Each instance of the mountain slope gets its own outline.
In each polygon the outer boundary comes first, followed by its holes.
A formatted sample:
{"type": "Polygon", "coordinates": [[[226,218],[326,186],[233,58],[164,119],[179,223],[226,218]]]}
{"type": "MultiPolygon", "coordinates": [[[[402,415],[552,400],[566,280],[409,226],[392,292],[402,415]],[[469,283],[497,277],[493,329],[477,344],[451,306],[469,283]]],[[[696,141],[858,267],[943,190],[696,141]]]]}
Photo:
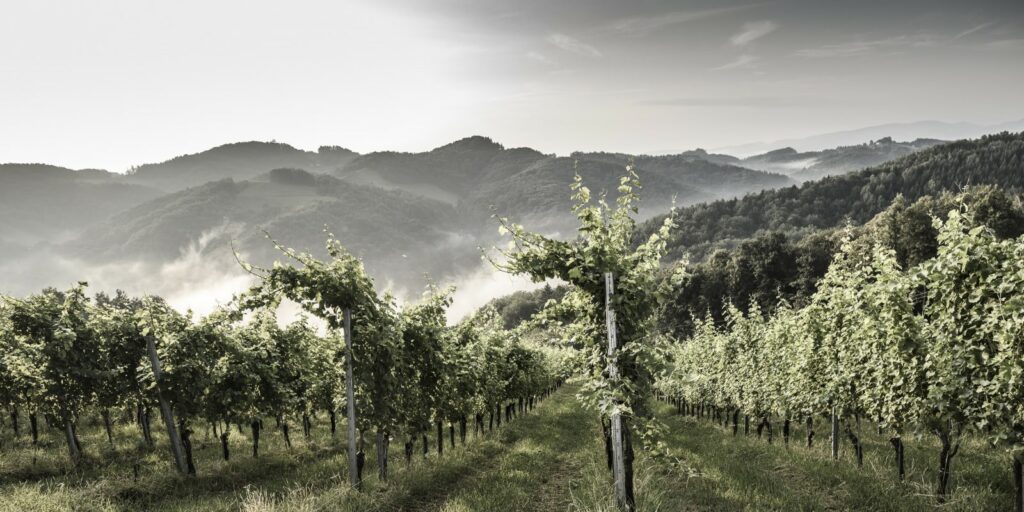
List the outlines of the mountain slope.
{"type": "Polygon", "coordinates": [[[573,157],[585,161],[604,161],[623,167],[631,162],[639,169],[658,174],[674,181],[700,189],[706,195],[714,197],[726,197],[753,191],[789,185],[793,183],[775,171],[764,171],[743,166],[739,160],[725,155],[711,155],[701,150],[695,150],[673,155],[652,156],[605,153],[574,153],[573,157]]]}
{"type": "MultiPolygon", "coordinates": [[[[1024,191],[1024,133],[1004,133],[975,140],[964,140],[933,147],[867,170],[806,183],[802,185],[761,192],[738,199],[726,200],[692,206],[678,211],[678,229],[670,244],[671,258],[680,258],[687,253],[699,260],[713,248],[751,237],[763,231],[780,231],[796,235],[817,229],[839,226],[846,222],[862,224],[889,205],[898,194],[912,201],[924,195],[933,195],[946,191],[956,191],[967,185],[992,184],[1012,193],[1024,191]]],[[[642,226],[640,236],[644,236],[657,228],[663,215],[650,220],[642,226]]]]}
{"type": "Polygon", "coordinates": [[[830,148],[860,144],[865,141],[889,137],[899,140],[912,140],[920,138],[947,140],[955,140],[976,138],[984,135],[1005,132],[1018,132],[1024,130],[1024,118],[1008,122],[989,125],[985,125],[963,122],[922,121],[906,123],[892,123],[827,133],[805,137],[716,148],[716,151],[743,156],[753,155],[782,147],[792,147],[801,152],[818,151],[830,148]]]}
{"type": "Polygon", "coordinates": [[[399,189],[455,204],[481,184],[503,179],[527,168],[547,156],[528,148],[507,149],[488,138],[476,136],[459,140],[425,153],[376,152],[358,157],[333,173],[338,177],[356,183],[370,184],[390,189],[399,189]]]}
{"type": "Polygon", "coordinates": [[[282,143],[253,141],[227,144],[198,153],[180,156],[161,163],[146,164],[133,168],[126,179],[130,182],[170,191],[175,191],[226,178],[247,179],[277,168],[300,168],[309,171],[324,172],[344,165],[359,155],[345,148],[324,146],[316,152],[304,151],[282,143]]]}
{"type": "Polygon", "coordinates": [[[328,226],[351,251],[364,259],[381,283],[409,290],[420,289],[425,271],[440,281],[480,269],[478,246],[487,247],[498,241],[495,212],[557,236],[573,237],[575,222],[568,203],[574,173],[579,171],[596,195],[606,190],[612,200],[627,163],[634,161],[643,183],[641,213],[647,217],[667,210],[675,199],[682,206],[794,183],[784,176],[736,167],[729,157],[698,152],[662,157],[578,153],[568,157],[546,155],[526,147],[508,148],[486,137],[472,136],[420,153],[379,152],[361,156],[337,146],[321,146],[315,153],[277,142],[243,142],[220,145],[207,151],[135,168],[128,175],[28,166],[9,167],[0,177],[4,201],[0,209],[9,221],[0,227],[0,268],[17,269],[19,275],[2,286],[29,290],[86,277],[97,283],[123,283],[163,276],[161,283],[150,283],[159,294],[168,283],[185,295],[181,287],[228,286],[240,273],[229,252],[231,242],[256,262],[265,264],[280,256],[263,237],[263,228],[286,245],[323,256],[324,226],[328,226]]]}
{"type": "Polygon", "coordinates": [[[593,191],[607,190],[613,195],[626,165],[633,161],[645,186],[643,211],[651,213],[667,209],[674,198],[681,204],[689,204],[787,185],[793,182],[783,176],[712,162],[696,156],[684,155],[657,157],[602,153],[574,153],[569,157],[546,155],[528,148],[506,148],[488,138],[474,136],[422,153],[380,152],[359,156],[334,174],[350,182],[403,190],[455,205],[467,215],[488,216],[492,205],[498,213],[542,224],[541,228],[563,229],[572,222],[567,206],[568,188],[578,171],[593,191]]]}
{"type": "Polygon", "coordinates": [[[5,240],[10,244],[29,245],[41,242],[59,241],[75,236],[85,227],[126,209],[158,196],[161,192],[153,188],[124,182],[120,175],[96,170],[76,170],[41,164],[0,164],[0,227],[0,241],[5,240]]]}
{"type": "Polygon", "coordinates": [[[257,263],[266,264],[281,256],[263,236],[264,230],[287,246],[325,256],[323,231],[326,226],[352,251],[364,258],[371,272],[407,281],[420,280],[423,271],[446,276],[458,265],[466,263],[465,254],[474,262],[478,259],[472,241],[463,241],[459,235],[467,230],[451,205],[399,192],[347,183],[332,177],[294,170],[287,173],[287,179],[272,174],[248,181],[222,180],[164,196],[118,215],[65,246],[65,251],[93,261],[128,260],[171,261],[190,247],[208,254],[217,253],[223,258],[232,240],[257,263]],[[409,263],[409,255],[419,255],[417,263],[409,263]],[[447,248],[453,249],[454,256],[441,254],[447,248]]]}
{"type": "Polygon", "coordinates": [[[785,174],[799,181],[810,181],[833,175],[840,175],[878,165],[915,152],[944,143],[943,141],[932,139],[919,139],[909,142],[895,142],[890,136],[863,144],[810,152],[799,152],[790,147],[743,159],[739,165],[752,169],[785,174]]]}
{"type": "Polygon", "coordinates": [[[788,177],[732,166],[728,157],[695,151],[680,155],[660,157],[583,153],[560,157],[525,148],[507,148],[486,137],[473,136],[421,153],[380,152],[360,155],[340,147],[322,147],[313,153],[280,143],[246,142],[219,146],[209,150],[135,168],[127,176],[98,171],[73,171],[42,166],[7,169],[0,183],[18,183],[0,191],[11,196],[0,207],[10,221],[0,230],[0,263],[18,271],[18,290],[64,283],[70,273],[98,269],[88,278],[103,283],[110,275],[127,276],[126,269],[146,275],[169,275],[168,283],[207,271],[238,274],[229,250],[230,241],[258,263],[267,263],[280,256],[262,234],[266,230],[289,246],[323,255],[324,226],[328,226],[354,253],[364,258],[371,273],[397,287],[419,289],[424,271],[442,281],[480,268],[478,246],[489,246],[497,241],[495,212],[555,236],[574,236],[575,222],[570,210],[570,186],[577,171],[596,194],[607,191],[613,200],[626,165],[632,160],[644,185],[641,213],[647,217],[667,210],[674,200],[685,205],[792,184],[788,177]],[[35,247],[40,240],[58,242],[54,247],[35,247]],[[51,270],[56,264],[66,270],[59,276],[51,270]],[[198,264],[206,269],[189,271],[198,264]]]}
{"type": "Polygon", "coordinates": [[[224,146],[155,166],[143,167],[127,179],[170,187],[211,176],[229,177],[158,197],[115,216],[61,247],[61,252],[96,264],[115,262],[167,265],[187,256],[230,261],[230,242],[258,263],[267,264],[280,256],[263,235],[264,230],[288,246],[322,255],[325,225],[354,253],[364,259],[371,274],[400,288],[415,289],[423,283],[423,272],[443,281],[480,267],[478,246],[489,246],[498,241],[492,213],[506,215],[531,227],[561,236],[574,236],[575,221],[570,210],[570,185],[578,171],[594,192],[608,191],[613,199],[626,164],[633,159],[644,186],[643,213],[650,215],[665,211],[675,198],[684,205],[793,183],[786,177],[688,157],[654,157],[579,153],[567,158],[546,155],[528,148],[506,148],[486,137],[469,137],[424,153],[381,152],[358,156],[343,150],[304,152],[282,144],[247,143],[224,146]],[[282,163],[296,164],[258,173],[264,166],[282,163]],[[328,165],[326,154],[339,156],[328,165]]]}

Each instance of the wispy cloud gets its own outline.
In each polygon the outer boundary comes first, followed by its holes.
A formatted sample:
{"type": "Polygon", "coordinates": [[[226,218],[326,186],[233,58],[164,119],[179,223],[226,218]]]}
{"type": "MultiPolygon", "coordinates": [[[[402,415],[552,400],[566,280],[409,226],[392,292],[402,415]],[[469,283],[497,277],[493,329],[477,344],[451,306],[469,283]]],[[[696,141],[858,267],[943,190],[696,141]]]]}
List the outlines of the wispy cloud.
{"type": "Polygon", "coordinates": [[[993,22],[987,22],[968,29],[955,35],[951,40],[954,41],[983,30],[990,27],[996,23],[993,22]]]}
{"type": "Polygon", "coordinates": [[[996,40],[986,43],[986,46],[993,48],[999,49],[1006,48],[1013,49],[1020,48],[1024,48],[1024,38],[1019,38],[1015,39],[1002,39],[996,40]]]}
{"type": "Polygon", "coordinates": [[[639,103],[644,105],[690,107],[733,107],[756,108],[783,108],[817,106],[827,106],[847,104],[834,98],[797,96],[746,96],[728,97],[723,96],[719,97],[680,97],[649,100],[639,103]]]}
{"type": "Polygon", "coordinates": [[[730,38],[730,42],[735,46],[743,46],[753,41],[769,34],[778,28],[777,24],[768,20],[752,22],[744,24],[741,31],[730,38]]]}
{"type": "Polygon", "coordinates": [[[752,68],[759,59],[758,57],[745,54],[740,56],[735,60],[712,69],[716,71],[735,69],[739,69],[752,68]]]}
{"type": "Polygon", "coordinates": [[[559,33],[555,33],[547,36],[547,41],[551,44],[565,51],[597,58],[604,56],[596,47],[564,34],[559,33]]]}
{"type": "Polygon", "coordinates": [[[795,52],[795,56],[811,58],[852,57],[865,55],[881,51],[887,51],[892,52],[907,48],[924,47],[934,46],[940,42],[936,37],[928,34],[922,34],[913,36],[901,36],[872,40],[861,40],[838,44],[826,45],[815,48],[802,49],[795,52]]]}
{"type": "Polygon", "coordinates": [[[610,27],[613,31],[635,35],[645,35],[665,28],[684,23],[748,9],[760,4],[751,4],[749,5],[700,10],[679,11],[653,16],[632,17],[620,19],[612,23],[610,27]]]}
{"type": "Polygon", "coordinates": [[[541,64],[548,65],[555,65],[556,63],[554,60],[539,52],[531,51],[526,54],[526,56],[528,59],[541,64]]]}

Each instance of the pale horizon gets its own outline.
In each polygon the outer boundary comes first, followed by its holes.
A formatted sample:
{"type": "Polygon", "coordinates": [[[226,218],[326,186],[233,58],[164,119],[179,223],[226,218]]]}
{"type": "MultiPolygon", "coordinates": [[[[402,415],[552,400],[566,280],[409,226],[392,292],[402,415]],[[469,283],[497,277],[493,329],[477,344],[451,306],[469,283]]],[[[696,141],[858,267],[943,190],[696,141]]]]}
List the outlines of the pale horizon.
{"type": "Polygon", "coordinates": [[[486,137],[507,148],[529,147],[545,154],[552,154],[558,156],[567,156],[575,152],[586,152],[590,151],[645,155],[662,155],[700,149],[710,152],[725,151],[732,156],[745,157],[757,153],[752,151],[726,151],[745,146],[762,146],[774,148],[776,143],[781,144],[788,140],[884,126],[932,122],[946,124],[968,123],[983,127],[1024,121],[1024,119],[1008,119],[993,123],[980,123],[968,121],[954,121],[927,119],[911,121],[884,123],[868,126],[858,126],[826,132],[816,132],[800,133],[782,138],[769,138],[762,140],[745,140],[718,146],[711,146],[698,144],[685,147],[636,150],[609,148],[583,147],[561,151],[547,150],[541,145],[517,144],[482,133],[469,133],[433,143],[403,148],[391,147],[358,148],[329,141],[305,145],[297,144],[280,138],[212,141],[208,144],[175,153],[152,157],[131,163],[122,168],[82,165],[52,161],[0,161],[0,163],[35,164],[53,165],[75,170],[96,169],[122,174],[137,166],[162,163],[177,157],[200,153],[221,146],[241,143],[254,142],[287,144],[299,150],[315,152],[322,146],[337,146],[362,154],[390,151],[413,153],[427,152],[455,141],[476,136],[486,137]]]}
{"type": "Polygon", "coordinates": [[[0,8],[0,118],[0,162],[39,162],[75,168],[101,168],[116,172],[235,141],[276,140],[306,149],[335,144],[363,153],[379,150],[424,151],[470,135],[484,135],[511,147],[528,146],[549,154],[596,150],[639,153],[708,149],[793,138],[876,125],[936,119],[990,125],[1024,118],[1018,84],[1024,83],[1024,4],[1010,1],[825,4],[803,0],[768,2],[653,2],[633,7],[610,2],[523,2],[512,5],[496,2],[300,2],[284,6],[269,2],[179,3],[157,6],[106,0],[87,4],[15,1],[0,8]]]}

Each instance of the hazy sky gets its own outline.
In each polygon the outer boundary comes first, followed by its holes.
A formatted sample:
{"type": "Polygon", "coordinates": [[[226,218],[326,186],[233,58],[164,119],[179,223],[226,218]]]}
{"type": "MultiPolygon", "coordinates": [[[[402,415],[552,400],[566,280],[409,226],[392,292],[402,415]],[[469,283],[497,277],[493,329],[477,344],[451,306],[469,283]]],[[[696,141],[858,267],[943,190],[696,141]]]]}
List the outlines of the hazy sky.
{"type": "Polygon", "coordinates": [[[876,124],[930,119],[992,123],[1024,118],[1024,1],[779,0],[774,2],[497,0],[431,1],[88,1],[0,0],[0,162],[47,162],[76,168],[101,167],[116,171],[233,141],[274,139],[312,150],[325,143],[365,152],[380,149],[425,150],[471,134],[489,135],[508,146],[530,146],[548,152],[594,149],[636,152],[689,149],[785,138],[876,124]]]}

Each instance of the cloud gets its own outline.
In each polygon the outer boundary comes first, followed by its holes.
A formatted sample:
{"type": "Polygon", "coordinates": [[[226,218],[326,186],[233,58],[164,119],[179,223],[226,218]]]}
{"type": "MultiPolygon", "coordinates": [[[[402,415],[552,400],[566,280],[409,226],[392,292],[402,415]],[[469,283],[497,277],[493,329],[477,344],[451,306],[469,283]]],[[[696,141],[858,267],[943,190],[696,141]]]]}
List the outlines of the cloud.
{"type": "MultiPolygon", "coordinates": [[[[0,282],[0,293],[21,296],[36,293],[46,285],[62,289],[82,280],[89,282],[89,295],[101,291],[111,293],[119,289],[135,296],[151,294],[163,297],[173,308],[183,313],[189,310],[202,317],[229,303],[236,294],[246,291],[255,283],[255,278],[242,269],[229,249],[216,243],[232,235],[234,226],[226,224],[207,231],[181,249],[177,258],[167,262],[123,261],[95,264],[75,258],[69,258],[41,248],[24,257],[0,262],[0,276],[12,276],[0,282]]],[[[524,276],[514,276],[501,272],[488,262],[483,262],[464,273],[441,282],[442,287],[452,284],[457,288],[447,315],[450,322],[457,322],[493,299],[518,291],[531,290],[544,286],[524,276]]],[[[322,335],[327,330],[322,320],[304,311],[298,304],[285,300],[277,311],[278,322],[284,326],[304,314],[322,335]]],[[[385,288],[396,295],[400,304],[413,304],[420,299],[423,288],[402,288],[389,281],[385,288]]]]}
{"type": "Polygon", "coordinates": [[[742,26],[742,31],[734,35],[730,38],[730,42],[735,46],[743,46],[772,32],[778,28],[777,24],[768,20],[746,23],[742,26]]]}
{"type": "Polygon", "coordinates": [[[653,16],[631,17],[618,20],[611,24],[610,29],[616,32],[637,35],[645,35],[671,26],[733,12],[744,10],[759,4],[692,11],[679,11],[653,16]]]}
{"type": "MultiPolygon", "coordinates": [[[[862,39],[844,43],[824,45],[814,48],[807,48],[796,51],[794,55],[799,57],[812,58],[851,57],[882,53],[894,54],[909,49],[944,46],[956,43],[963,44],[973,44],[960,40],[969,36],[983,31],[995,25],[995,22],[986,22],[967,29],[953,35],[923,32],[910,35],[901,35],[885,38],[866,40],[862,39]]],[[[974,41],[974,45],[991,46],[998,41],[974,41]]]]}
{"type": "Polygon", "coordinates": [[[253,284],[253,277],[242,270],[226,247],[213,248],[216,241],[231,236],[234,226],[226,223],[216,228],[206,231],[181,250],[177,258],[163,263],[140,261],[123,261],[95,264],[42,249],[23,259],[18,259],[0,264],[0,275],[18,277],[4,282],[4,292],[19,295],[34,293],[44,285],[62,288],[80,280],[90,283],[90,292],[123,290],[132,295],[154,294],[163,297],[171,306],[180,311],[192,310],[199,315],[205,315],[230,301],[234,294],[245,290],[253,284]]]}
{"type": "Polygon", "coordinates": [[[596,48],[579,40],[564,34],[559,33],[555,33],[547,36],[547,42],[565,51],[596,58],[603,57],[603,54],[596,48]]]}
{"type": "Polygon", "coordinates": [[[975,33],[985,29],[994,25],[994,22],[988,22],[976,26],[959,33],[954,36],[951,40],[954,41],[975,33]]]}
{"type": "Polygon", "coordinates": [[[730,62],[718,67],[711,69],[715,71],[735,69],[743,69],[752,68],[759,59],[758,57],[751,55],[743,54],[734,61],[730,62]]]}
{"type": "Polygon", "coordinates": [[[450,323],[455,323],[471,314],[493,299],[519,291],[527,291],[543,287],[545,283],[537,283],[524,276],[513,276],[497,270],[489,263],[485,263],[472,271],[456,279],[451,282],[456,288],[452,304],[447,312],[447,316],[450,323]]]}
{"type": "Polygon", "coordinates": [[[1008,49],[1024,48],[1024,38],[1019,38],[1017,39],[1005,39],[995,40],[985,44],[986,46],[997,49],[1009,48],[1008,49]]]}
{"type": "Polygon", "coordinates": [[[784,108],[818,106],[827,106],[847,103],[833,98],[796,96],[749,96],[723,97],[683,97],[656,99],[643,102],[640,104],[658,106],[701,107],[739,107],[762,108],[784,108]]]}
{"type": "Polygon", "coordinates": [[[879,51],[887,51],[892,52],[907,48],[914,48],[934,46],[940,42],[935,36],[928,34],[920,34],[912,36],[902,36],[873,40],[861,40],[838,44],[824,45],[819,47],[799,50],[793,54],[799,57],[812,58],[853,57],[875,53],[879,51]]]}
{"type": "Polygon", "coordinates": [[[526,54],[527,58],[535,62],[546,65],[553,65],[558,64],[553,60],[540,52],[531,51],[526,54]]]}

